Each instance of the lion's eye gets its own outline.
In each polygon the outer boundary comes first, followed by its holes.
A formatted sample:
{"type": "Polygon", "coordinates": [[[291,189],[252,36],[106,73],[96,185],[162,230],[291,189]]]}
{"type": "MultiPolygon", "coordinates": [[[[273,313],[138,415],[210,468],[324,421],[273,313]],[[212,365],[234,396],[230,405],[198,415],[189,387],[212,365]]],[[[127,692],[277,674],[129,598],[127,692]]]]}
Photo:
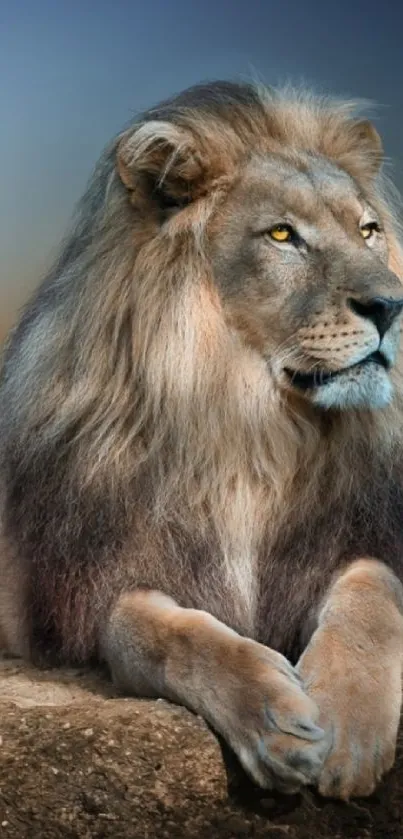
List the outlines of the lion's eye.
{"type": "Polygon", "coordinates": [[[360,227],[360,232],[363,238],[367,240],[371,238],[375,233],[381,231],[377,222],[373,221],[374,222],[369,222],[360,227]]]}
{"type": "Polygon", "coordinates": [[[267,232],[273,240],[277,242],[289,242],[293,240],[296,236],[295,232],[291,226],[285,224],[281,224],[273,227],[267,232]]]}

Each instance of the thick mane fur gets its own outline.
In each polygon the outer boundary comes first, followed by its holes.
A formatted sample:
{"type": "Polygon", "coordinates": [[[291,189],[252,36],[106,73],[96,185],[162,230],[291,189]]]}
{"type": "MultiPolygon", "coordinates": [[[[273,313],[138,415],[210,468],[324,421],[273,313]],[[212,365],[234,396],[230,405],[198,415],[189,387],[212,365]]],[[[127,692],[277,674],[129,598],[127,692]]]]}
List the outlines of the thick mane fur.
{"type": "MultiPolygon", "coordinates": [[[[388,227],[395,271],[403,275],[396,217],[383,175],[372,176],[379,161],[363,121],[361,134],[353,117],[355,106],[288,90],[277,92],[245,85],[224,83],[195,88],[148,112],[111,144],[97,167],[77,211],[76,221],[58,260],[11,335],[4,356],[1,385],[0,445],[3,479],[5,531],[12,542],[17,532],[23,558],[40,569],[32,594],[33,621],[48,627],[50,645],[59,643],[67,657],[82,659],[94,652],[94,629],[115,578],[124,578],[123,571],[107,559],[126,550],[130,533],[140,533],[143,521],[153,519],[158,543],[160,528],[180,533],[177,567],[182,568],[185,553],[204,554],[206,541],[228,559],[234,587],[250,602],[254,595],[256,568],[248,572],[229,556],[241,556],[246,547],[263,538],[269,511],[273,526],[269,541],[276,541],[281,526],[290,535],[296,522],[309,521],[329,473],[332,496],[325,499],[324,511],[345,511],[368,487],[368,449],[380,466],[370,473],[384,483],[393,472],[396,446],[401,442],[402,414],[400,396],[384,412],[359,412],[319,417],[307,408],[305,415],[284,404],[259,361],[229,334],[205,250],[205,235],[249,154],[273,152],[297,160],[299,153],[328,156],[373,193],[388,227]],[[166,164],[161,178],[158,160],[154,190],[162,190],[174,166],[197,197],[167,224],[156,226],[154,214],[130,201],[130,191],[142,187],[142,160],[145,178],[151,178],[156,133],[166,164]],[[44,584],[55,614],[38,616],[38,590],[44,584]],[[126,188],[121,179],[136,160],[139,181],[126,188]],[[116,161],[123,144],[119,173],[116,161]],[[352,450],[355,458],[354,478],[351,469],[352,450]],[[74,639],[69,625],[77,623],[74,639]]],[[[151,542],[135,582],[153,584],[156,572],[150,570],[154,548],[151,542]]],[[[242,602],[231,623],[243,623],[242,602]]],[[[401,393],[400,372],[396,371],[396,384],[401,393]]]]}

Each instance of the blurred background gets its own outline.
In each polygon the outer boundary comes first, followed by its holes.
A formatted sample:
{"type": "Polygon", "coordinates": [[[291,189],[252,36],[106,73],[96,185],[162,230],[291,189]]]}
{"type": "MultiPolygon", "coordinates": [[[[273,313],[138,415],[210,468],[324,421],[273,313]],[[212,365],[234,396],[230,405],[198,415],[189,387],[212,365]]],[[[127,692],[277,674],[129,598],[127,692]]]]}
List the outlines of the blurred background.
{"type": "Polygon", "coordinates": [[[403,192],[403,0],[348,0],[336,2],[309,0],[130,0],[0,0],[0,161],[1,180],[0,201],[0,341],[14,320],[19,310],[51,262],[88,177],[104,145],[137,112],[197,81],[220,77],[239,79],[257,78],[270,84],[288,81],[308,83],[320,91],[370,99],[376,103],[376,123],[383,136],[386,152],[394,164],[394,180],[403,192]]]}

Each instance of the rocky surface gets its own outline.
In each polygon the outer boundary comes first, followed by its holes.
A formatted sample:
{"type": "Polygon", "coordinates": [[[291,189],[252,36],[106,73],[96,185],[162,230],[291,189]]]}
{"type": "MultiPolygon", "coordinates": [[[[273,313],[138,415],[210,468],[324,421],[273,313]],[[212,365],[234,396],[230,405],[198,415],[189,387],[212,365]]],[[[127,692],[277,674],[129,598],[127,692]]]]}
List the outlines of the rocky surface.
{"type": "Polygon", "coordinates": [[[160,701],[155,702],[123,699],[116,696],[111,686],[101,675],[78,671],[36,671],[13,661],[2,661],[0,665],[0,833],[1,839],[154,839],[236,839],[240,837],[265,837],[275,839],[403,839],[403,740],[400,745],[396,767],[371,800],[345,804],[323,800],[309,792],[295,797],[273,797],[257,791],[249,784],[203,721],[184,710],[160,701]]]}

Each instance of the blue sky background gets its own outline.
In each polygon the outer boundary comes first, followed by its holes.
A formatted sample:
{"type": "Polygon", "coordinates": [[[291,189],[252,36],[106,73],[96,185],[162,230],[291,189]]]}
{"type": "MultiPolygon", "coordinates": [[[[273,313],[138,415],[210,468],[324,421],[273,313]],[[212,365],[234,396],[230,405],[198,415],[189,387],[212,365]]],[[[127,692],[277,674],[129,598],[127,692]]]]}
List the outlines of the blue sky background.
{"type": "Polygon", "coordinates": [[[1,0],[0,5],[0,143],[1,175],[0,204],[0,330],[7,328],[50,261],[101,149],[132,115],[172,93],[198,81],[213,78],[248,78],[253,75],[271,84],[287,80],[308,82],[318,89],[344,95],[369,98],[379,104],[376,122],[382,133],[387,154],[395,163],[395,180],[403,192],[403,0],[356,0],[333,2],[314,0],[153,0],[1,0]]]}

